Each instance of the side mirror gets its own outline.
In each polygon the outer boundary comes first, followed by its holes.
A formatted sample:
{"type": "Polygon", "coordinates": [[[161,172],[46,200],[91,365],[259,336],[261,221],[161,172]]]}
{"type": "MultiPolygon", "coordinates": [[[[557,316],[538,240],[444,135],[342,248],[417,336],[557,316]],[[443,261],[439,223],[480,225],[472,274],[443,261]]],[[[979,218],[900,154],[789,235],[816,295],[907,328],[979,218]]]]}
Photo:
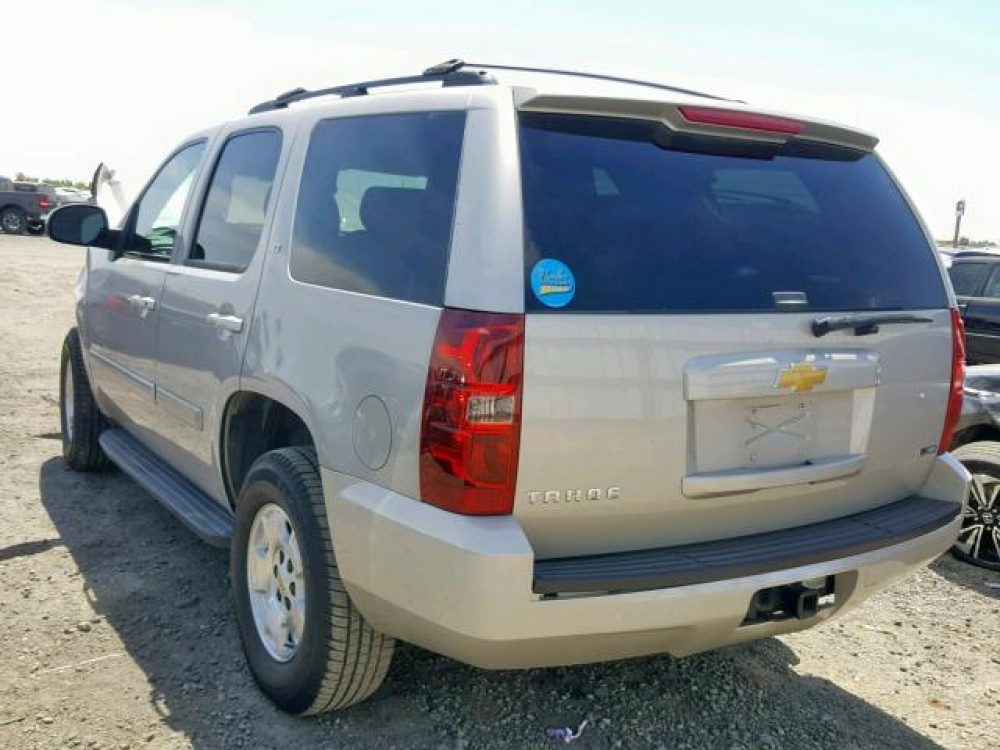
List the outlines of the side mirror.
{"type": "Polygon", "coordinates": [[[48,235],[54,241],[73,245],[102,247],[112,250],[113,233],[109,230],[107,216],[102,208],[85,204],[70,204],[58,208],[49,215],[47,223],[48,235]]]}

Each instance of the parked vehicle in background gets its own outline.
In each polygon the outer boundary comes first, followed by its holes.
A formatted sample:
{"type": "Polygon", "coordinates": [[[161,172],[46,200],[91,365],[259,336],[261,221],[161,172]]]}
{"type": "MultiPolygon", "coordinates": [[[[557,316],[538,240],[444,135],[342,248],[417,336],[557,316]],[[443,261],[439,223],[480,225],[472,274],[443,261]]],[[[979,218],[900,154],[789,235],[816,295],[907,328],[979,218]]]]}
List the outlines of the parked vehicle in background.
{"type": "Polygon", "coordinates": [[[979,249],[955,253],[948,271],[965,326],[966,336],[966,355],[969,365],[1000,363],[1000,250],[979,249]]]}
{"type": "Polygon", "coordinates": [[[966,377],[963,409],[952,445],[955,456],[960,459],[972,475],[968,504],[963,513],[963,525],[952,551],[955,556],[970,563],[993,570],[1000,570],[1000,364],[969,366],[966,377]]]}
{"type": "Polygon", "coordinates": [[[99,206],[69,205],[52,214],[50,237],[90,248],[77,289],[77,322],[62,347],[61,411],[64,458],[77,471],[117,464],[206,540],[228,548],[237,623],[251,672],[265,693],[287,712],[316,713],[363,701],[385,678],[397,637],[486,669],[563,665],[667,652],[678,656],[824,623],[950,547],[960,527],[969,474],[947,450],[962,406],[962,326],[931,239],[866,133],[813,119],[794,119],[669,86],[606,80],[602,96],[592,94],[592,76],[528,74],[524,85],[503,85],[484,67],[450,61],[419,75],[284,95],[182,141],[153,177],[115,230],[99,206]]]}
{"type": "Polygon", "coordinates": [[[61,204],[66,203],[90,203],[92,198],[89,192],[73,188],[63,187],[56,187],[55,192],[61,204]]]}
{"type": "Polygon", "coordinates": [[[58,206],[59,202],[54,190],[50,186],[30,183],[16,183],[5,177],[0,177],[0,230],[9,234],[22,234],[30,229],[39,229],[43,227],[48,213],[58,206]]]}

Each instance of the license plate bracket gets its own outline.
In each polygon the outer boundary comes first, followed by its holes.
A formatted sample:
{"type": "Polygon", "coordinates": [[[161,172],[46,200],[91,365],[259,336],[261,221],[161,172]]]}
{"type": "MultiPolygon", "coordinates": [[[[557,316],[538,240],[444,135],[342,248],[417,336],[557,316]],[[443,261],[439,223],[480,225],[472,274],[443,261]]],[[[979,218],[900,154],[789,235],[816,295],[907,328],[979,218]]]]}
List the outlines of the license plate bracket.
{"type": "Polygon", "coordinates": [[[757,402],[746,406],[744,411],[745,436],[743,446],[743,465],[747,467],[765,467],[792,465],[806,461],[810,456],[814,427],[814,413],[809,399],[800,397],[776,400],[769,402],[757,402]]]}

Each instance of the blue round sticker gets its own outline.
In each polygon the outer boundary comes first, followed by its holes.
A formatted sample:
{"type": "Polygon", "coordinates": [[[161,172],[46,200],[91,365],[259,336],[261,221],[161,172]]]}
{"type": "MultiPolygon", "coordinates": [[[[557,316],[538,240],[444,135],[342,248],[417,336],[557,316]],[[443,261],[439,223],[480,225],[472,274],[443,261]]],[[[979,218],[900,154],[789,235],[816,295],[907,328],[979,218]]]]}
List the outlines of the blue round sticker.
{"type": "Polygon", "coordinates": [[[537,262],[532,270],[530,279],[532,291],[537,299],[544,305],[554,308],[560,308],[568,305],[575,295],[575,278],[569,267],[561,261],[553,259],[544,259],[537,262]]]}

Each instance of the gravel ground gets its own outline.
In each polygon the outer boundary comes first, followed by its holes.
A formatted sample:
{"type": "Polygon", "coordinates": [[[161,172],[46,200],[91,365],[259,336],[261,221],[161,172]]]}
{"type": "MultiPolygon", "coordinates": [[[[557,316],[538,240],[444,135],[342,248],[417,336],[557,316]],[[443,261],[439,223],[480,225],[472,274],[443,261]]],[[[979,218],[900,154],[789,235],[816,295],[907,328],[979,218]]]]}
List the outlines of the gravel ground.
{"type": "Polygon", "coordinates": [[[72,321],[72,285],[84,253],[40,239],[0,236],[0,478],[0,590],[5,591],[0,646],[6,656],[0,676],[0,748],[428,747],[557,747],[543,735],[545,727],[591,722],[574,747],[748,748],[752,747],[909,748],[1000,748],[1000,575],[972,568],[946,557],[891,588],[846,617],[819,629],[680,660],[658,657],[573,668],[503,672],[479,671],[413,647],[401,646],[388,682],[370,701],[342,713],[305,721],[280,714],[258,693],[243,662],[227,589],[225,552],[204,546],[121,473],[78,475],[66,471],[60,457],[57,374],[60,342],[72,321]]]}

